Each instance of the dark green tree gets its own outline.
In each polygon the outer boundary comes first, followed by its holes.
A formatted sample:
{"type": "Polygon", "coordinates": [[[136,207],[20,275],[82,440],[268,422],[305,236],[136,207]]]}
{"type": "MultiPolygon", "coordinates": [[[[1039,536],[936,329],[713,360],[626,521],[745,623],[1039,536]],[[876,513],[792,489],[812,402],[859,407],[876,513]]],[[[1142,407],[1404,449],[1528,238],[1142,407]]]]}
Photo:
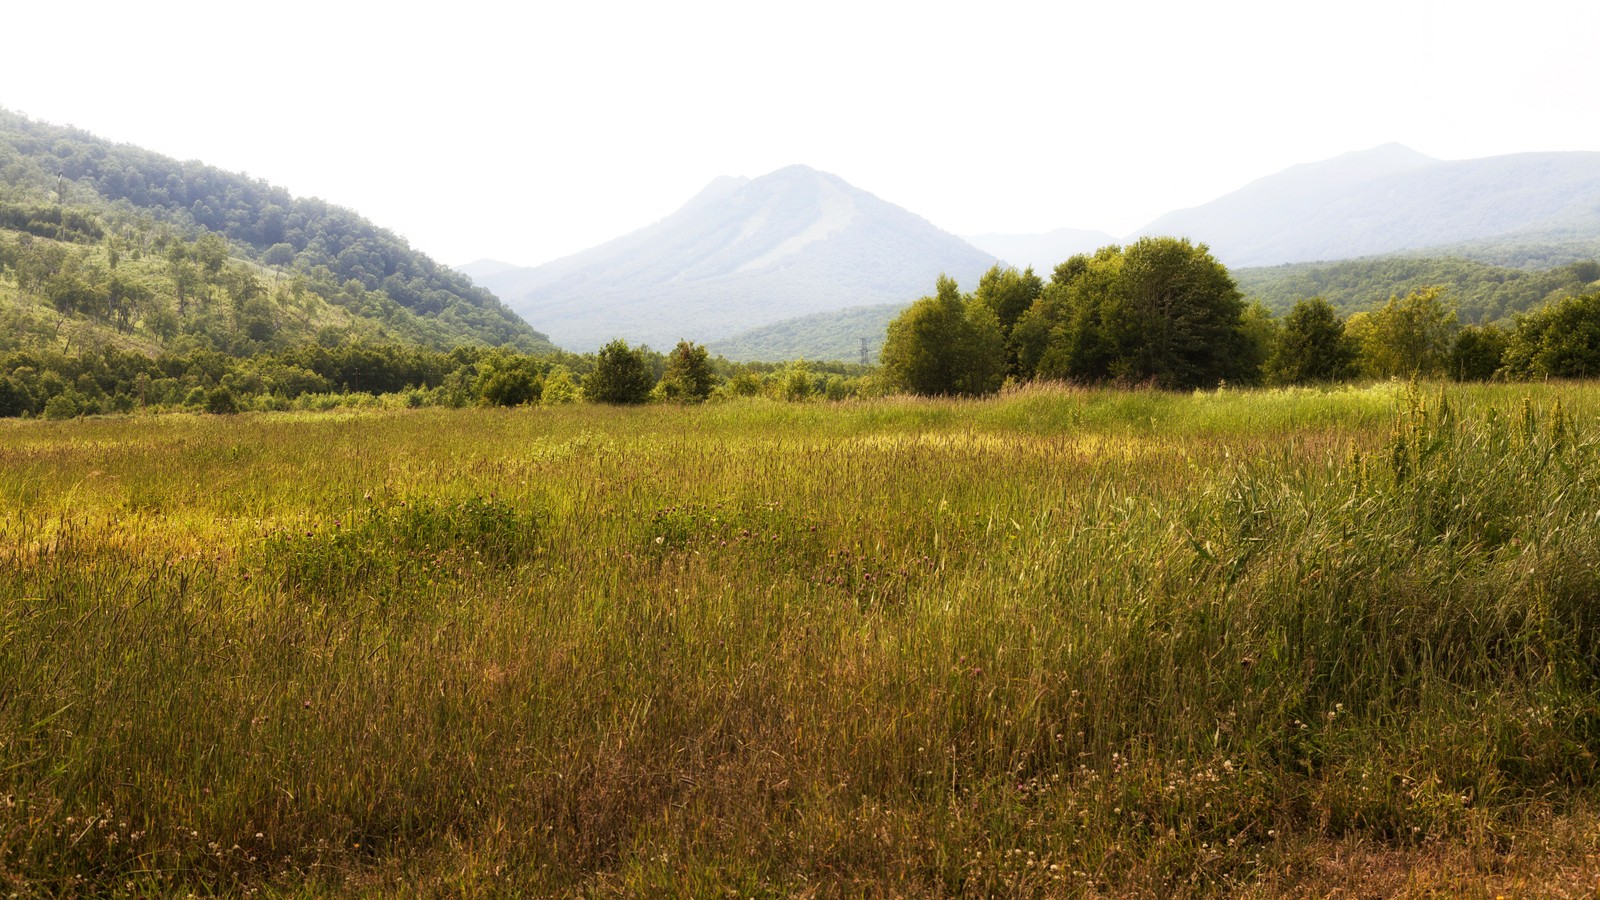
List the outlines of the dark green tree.
{"type": "Polygon", "coordinates": [[[1489,381],[1501,370],[1508,343],[1508,337],[1505,331],[1494,325],[1464,327],[1457,335],[1450,351],[1447,366],[1449,377],[1458,381],[1489,381]]]}
{"type": "Polygon", "coordinates": [[[1019,273],[1015,268],[1003,268],[998,263],[981,277],[972,299],[990,311],[998,323],[1005,349],[1007,369],[1014,376],[1021,376],[1020,351],[1013,340],[1013,330],[1018,322],[1043,292],[1044,284],[1031,267],[1019,273]]]}
{"type": "Polygon", "coordinates": [[[222,415],[233,414],[239,411],[238,403],[234,394],[228,387],[218,386],[205,393],[205,408],[208,413],[222,415]]]}
{"type": "Polygon", "coordinates": [[[999,322],[988,307],[962,296],[955,280],[940,275],[935,296],[921,298],[890,323],[880,359],[887,382],[896,389],[925,396],[988,394],[998,390],[1004,377],[1005,357],[999,322]]]}
{"type": "Polygon", "coordinates": [[[1508,341],[1504,356],[1506,370],[1510,376],[1524,378],[1585,378],[1600,375],[1600,292],[1563,298],[1519,319],[1508,341]]]}
{"type": "Polygon", "coordinates": [[[32,411],[32,399],[29,395],[26,387],[11,376],[2,376],[0,380],[0,417],[16,417],[32,411]]]}
{"type": "Polygon", "coordinates": [[[485,405],[510,407],[538,403],[542,394],[542,383],[536,362],[531,357],[504,355],[485,365],[477,380],[477,393],[485,405]]]}
{"type": "Polygon", "coordinates": [[[1266,364],[1266,378],[1271,384],[1292,385],[1339,381],[1353,376],[1357,353],[1355,346],[1346,336],[1344,322],[1330,304],[1319,296],[1298,301],[1285,318],[1274,349],[1266,364]]]}
{"type": "Polygon", "coordinates": [[[639,349],[630,348],[625,340],[617,339],[604,346],[597,354],[594,368],[585,379],[583,387],[585,397],[592,401],[611,404],[637,404],[647,401],[655,382],[644,355],[639,349]]]}
{"type": "Polygon", "coordinates": [[[1258,347],[1243,325],[1244,303],[1227,269],[1213,258],[1206,247],[1173,237],[1143,238],[1126,248],[1103,247],[1092,256],[1079,255],[1058,266],[1050,284],[1014,329],[1020,369],[1037,377],[1153,384],[1173,390],[1212,386],[1222,381],[1249,383],[1257,377],[1260,363],[1258,347]]]}
{"type": "Polygon", "coordinates": [[[280,242],[269,247],[262,256],[262,262],[267,265],[280,268],[293,264],[295,257],[295,250],[290,244],[280,242]]]}
{"type": "Polygon", "coordinates": [[[1019,375],[1024,378],[1071,379],[1089,380],[1100,376],[1089,374],[1104,371],[1107,351],[1096,343],[1104,331],[1098,327],[1100,306],[1086,300],[1097,287],[1104,291],[1120,266],[1122,250],[1118,245],[1100,248],[1094,255],[1079,254],[1056,266],[1050,282],[1014,326],[1011,336],[1016,353],[1019,375]]]}
{"type": "Polygon", "coordinates": [[[697,403],[706,400],[714,387],[715,376],[705,347],[683,340],[668,354],[665,371],[659,385],[662,394],[666,399],[678,402],[697,403]]]}
{"type": "Polygon", "coordinates": [[[1213,258],[1205,245],[1194,245],[1184,238],[1142,238],[1124,251],[1124,263],[1112,291],[1104,299],[1103,322],[1115,352],[1108,374],[1126,382],[1152,381],[1160,387],[1178,389],[1213,386],[1221,381],[1250,381],[1248,341],[1240,326],[1244,303],[1227,269],[1213,258]]]}

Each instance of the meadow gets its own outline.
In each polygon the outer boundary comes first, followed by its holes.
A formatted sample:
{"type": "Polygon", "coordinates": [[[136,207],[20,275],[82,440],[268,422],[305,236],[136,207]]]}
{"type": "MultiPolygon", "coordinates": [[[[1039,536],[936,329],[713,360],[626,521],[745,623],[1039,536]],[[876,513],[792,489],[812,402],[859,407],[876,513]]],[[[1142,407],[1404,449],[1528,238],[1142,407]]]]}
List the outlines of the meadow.
{"type": "Polygon", "coordinates": [[[1453,387],[1384,384],[1340,389],[1171,393],[1035,387],[984,400],[739,401],[695,407],[380,410],[0,421],[0,895],[1179,896],[1465,895],[1594,896],[1600,859],[1600,442],[1600,388],[1578,384],[1453,387]]]}

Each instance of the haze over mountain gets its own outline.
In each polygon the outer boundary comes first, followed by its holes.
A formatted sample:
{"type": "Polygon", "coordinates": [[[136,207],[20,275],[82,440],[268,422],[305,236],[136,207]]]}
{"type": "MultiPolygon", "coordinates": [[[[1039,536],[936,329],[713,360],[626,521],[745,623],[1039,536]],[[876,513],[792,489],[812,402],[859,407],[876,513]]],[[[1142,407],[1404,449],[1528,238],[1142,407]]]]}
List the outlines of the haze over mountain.
{"type": "Polygon", "coordinates": [[[481,279],[488,278],[507,272],[514,269],[521,268],[518,264],[504,261],[484,258],[462,265],[453,267],[459,272],[468,276],[476,282],[481,279]]]}
{"type": "Polygon", "coordinates": [[[487,259],[463,268],[567,350],[591,350],[616,337],[664,348],[684,338],[704,343],[790,317],[868,305],[910,301],[931,291],[940,272],[972,285],[996,258],[911,213],[828,174],[797,164],[755,179],[720,177],[662,221],[578,254],[535,267],[504,269],[487,259]]]}
{"type": "Polygon", "coordinates": [[[1600,152],[1527,153],[1457,161],[1438,161],[1396,143],[1289,168],[1198,207],[1168,213],[1138,231],[1136,235],[1181,235],[1207,243],[1221,262],[1236,267],[1344,259],[1453,244],[1585,239],[1600,237],[1600,152]]]}
{"type": "Polygon", "coordinates": [[[1079,253],[1091,253],[1100,247],[1118,243],[1118,239],[1105,231],[1061,228],[1041,234],[985,234],[964,236],[968,242],[1014,267],[1021,269],[1032,267],[1038,274],[1046,275],[1058,264],[1079,253]]]}

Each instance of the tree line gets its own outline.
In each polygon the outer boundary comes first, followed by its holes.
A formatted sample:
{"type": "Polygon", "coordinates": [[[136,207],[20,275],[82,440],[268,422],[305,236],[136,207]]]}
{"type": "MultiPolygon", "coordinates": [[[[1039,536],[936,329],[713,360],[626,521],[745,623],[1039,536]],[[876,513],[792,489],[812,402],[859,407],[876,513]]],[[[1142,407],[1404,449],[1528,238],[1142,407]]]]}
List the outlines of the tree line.
{"type": "Polygon", "coordinates": [[[1055,380],[1142,385],[1181,390],[1223,385],[1292,385],[1391,377],[1444,377],[1467,380],[1591,377],[1600,374],[1600,292],[1559,296],[1507,325],[1462,325],[1456,305],[1442,287],[1420,287],[1374,308],[1344,317],[1323,297],[1300,299],[1279,319],[1260,303],[1247,304],[1233,278],[1204,245],[1177,238],[1151,237],[1073,257],[1055,268],[1048,283],[1029,270],[992,268],[968,294],[951,279],[940,277],[934,294],[920,299],[891,322],[880,361],[888,388],[923,395],[979,395],[997,391],[1006,381],[1055,380]]]}
{"type": "Polygon", "coordinates": [[[704,346],[683,341],[666,354],[618,340],[591,354],[526,354],[511,349],[464,346],[445,351],[392,344],[307,345],[241,357],[210,350],[152,355],[107,346],[79,354],[32,349],[0,353],[0,417],[70,418],[82,415],[166,411],[222,413],[366,406],[416,407],[433,406],[550,406],[583,401],[614,404],[658,402],[697,403],[720,398],[763,396],[785,401],[838,400],[883,392],[881,384],[866,367],[840,363],[736,363],[708,354],[704,346]]]}
{"type": "MultiPolygon", "coordinates": [[[[0,343],[0,416],[64,417],[145,410],[227,412],[356,406],[522,406],[590,402],[628,404],[761,396],[790,401],[876,396],[895,391],[927,395],[982,395],[1030,379],[1144,385],[1181,390],[1229,384],[1300,385],[1399,376],[1514,379],[1600,376],[1600,291],[1557,299],[1507,325],[1462,325],[1446,290],[1422,287],[1345,318],[1324,298],[1301,299],[1282,318],[1244,300],[1230,275],[1202,244],[1157,237],[1074,257],[1056,267],[1047,283],[1032,272],[994,267],[969,294],[948,277],[891,323],[879,368],[839,363],[732,363],[687,340],[665,353],[617,340],[590,354],[538,353],[468,344],[445,348],[358,338],[328,327],[314,333],[251,332],[251,309],[272,322],[285,288],[263,284],[261,270],[229,259],[220,236],[203,236],[192,242],[171,237],[120,253],[139,256],[173,282],[178,329],[245,336],[237,346],[175,337],[167,350],[155,354],[106,344],[74,352],[0,343]],[[203,324],[207,315],[230,319],[233,331],[203,324]]],[[[65,311],[117,320],[123,305],[138,302],[137,279],[117,287],[116,274],[129,266],[114,249],[92,260],[57,255],[62,241],[0,242],[0,271],[65,311]]]]}

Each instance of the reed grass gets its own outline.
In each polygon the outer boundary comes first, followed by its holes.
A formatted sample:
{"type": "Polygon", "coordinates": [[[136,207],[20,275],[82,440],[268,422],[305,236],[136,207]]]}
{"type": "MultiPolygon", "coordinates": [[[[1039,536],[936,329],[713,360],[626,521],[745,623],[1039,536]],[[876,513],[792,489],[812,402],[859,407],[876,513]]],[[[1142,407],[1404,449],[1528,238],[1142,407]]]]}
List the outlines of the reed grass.
{"type": "Polygon", "coordinates": [[[1600,485],[1595,424],[1600,391],[1585,384],[1451,388],[1381,385],[1325,391],[1223,391],[1190,395],[1033,387],[986,401],[885,400],[799,405],[752,400],[698,408],[362,411],[0,422],[0,889],[22,895],[308,894],[929,895],[1296,895],[1333,889],[1325,859],[1373,858],[1367,883],[1417,891],[1511,883],[1580,890],[1600,831],[1595,792],[1600,719],[1600,485]]]}

